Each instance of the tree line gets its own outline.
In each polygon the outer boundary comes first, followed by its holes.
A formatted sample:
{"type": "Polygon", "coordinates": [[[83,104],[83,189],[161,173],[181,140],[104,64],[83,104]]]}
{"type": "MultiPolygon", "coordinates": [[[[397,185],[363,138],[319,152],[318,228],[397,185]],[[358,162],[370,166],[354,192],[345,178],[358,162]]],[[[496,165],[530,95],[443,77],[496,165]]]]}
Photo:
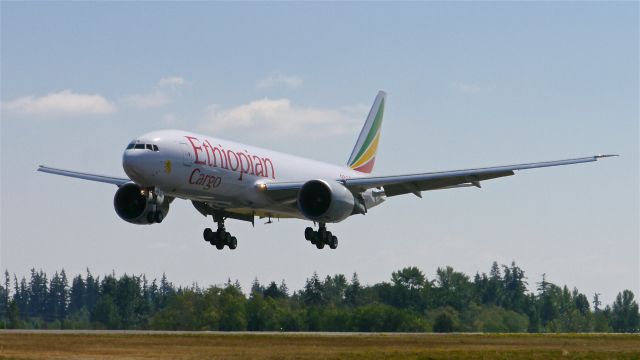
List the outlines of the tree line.
{"type": "Polygon", "coordinates": [[[225,285],[204,287],[197,285],[175,287],[163,273],[162,279],[149,281],[145,275],[95,276],[88,271],[69,280],[64,270],[49,276],[42,271],[32,269],[28,280],[5,272],[4,284],[0,285],[0,328],[65,329],[116,329],[261,331],[452,332],[640,332],[640,315],[637,303],[631,290],[620,291],[613,304],[604,306],[596,293],[590,300],[576,289],[570,290],[547,281],[543,274],[534,292],[529,292],[524,271],[515,264],[500,266],[494,261],[488,273],[478,273],[470,277],[449,267],[438,268],[434,279],[428,279],[418,267],[407,267],[392,273],[390,281],[363,286],[355,272],[349,280],[342,273],[322,278],[316,273],[307,279],[302,289],[291,292],[285,282],[261,284],[258,279],[254,280],[249,294],[244,294],[239,283],[228,280],[225,285]]]}

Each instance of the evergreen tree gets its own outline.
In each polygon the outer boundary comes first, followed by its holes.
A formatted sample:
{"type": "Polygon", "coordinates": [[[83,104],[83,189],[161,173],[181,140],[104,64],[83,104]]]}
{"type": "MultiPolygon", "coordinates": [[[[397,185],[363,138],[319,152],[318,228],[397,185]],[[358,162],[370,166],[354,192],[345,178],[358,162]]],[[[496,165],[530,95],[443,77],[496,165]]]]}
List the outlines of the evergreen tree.
{"type": "Polygon", "coordinates": [[[322,286],[324,290],[324,296],[326,303],[330,304],[334,306],[341,306],[344,302],[345,294],[347,287],[347,282],[346,277],[342,274],[337,274],[332,277],[327,275],[324,281],[322,286]]]}
{"type": "Polygon", "coordinates": [[[161,308],[160,305],[160,299],[159,288],[157,284],[157,280],[155,279],[154,279],[148,289],[147,300],[149,302],[149,306],[150,310],[152,313],[157,311],[161,308]]]}
{"type": "Polygon", "coordinates": [[[542,327],[544,327],[551,321],[556,318],[558,312],[556,299],[560,289],[556,286],[546,281],[546,275],[542,273],[542,281],[538,283],[538,293],[539,311],[540,319],[542,327]]]}
{"type": "Polygon", "coordinates": [[[483,296],[483,303],[497,305],[501,305],[503,301],[503,294],[505,286],[500,269],[497,262],[494,261],[490,270],[489,277],[487,281],[487,290],[485,296],[483,296]]]}
{"type": "Polygon", "coordinates": [[[20,314],[19,307],[16,301],[10,301],[8,307],[8,314],[7,316],[8,324],[7,324],[9,329],[17,329],[21,327],[20,324],[20,314]]]}
{"type": "Polygon", "coordinates": [[[280,293],[281,294],[282,294],[284,298],[288,298],[289,296],[289,290],[284,279],[283,278],[278,288],[280,293]]]}
{"type": "Polygon", "coordinates": [[[316,306],[325,304],[324,289],[323,285],[316,271],[311,278],[306,280],[305,286],[303,291],[302,296],[304,303],[308,306],[316,306]]]}
{"type": "Polygon", "coordinates": [[[122,329],[130,329],[141,321],[142,295],[142,291],[140,287],[140,280],[136,277],[125,274],[117,280],[116,289],[115,303],[118,309],[118,313],[120,320],[120,325],[122,329]]]}
{"type": "Polygon", "coordinates": [[[0,309],[1,312],[4,317],[7,317],[9,308],[10,296],[10,288],[11,286],[10,275],[8,271],[9,270],[5,270],[4,276],[5,275],[4,287],[2,303],[2,307],[0,309]]]}
{"type": "Polygon", "coordinates": [[[29,317],[44,317],[46,312],[46,304],[48,296],[48,283],[46,274],[41,270],[37,271],[32,267],[29,285],[29,292],[28,309],[27,313],[29,317]]]}
{"type": "Polygon", "coordinates": [[[101,294],[98,299],[92,312],[90,318],[92,322],[96,323],[98,328],[115,329],[120,329],[120,319],[117,306],[111,295],[103,295],[101,294]]]}
{"type": "Polygon", "coordinates": [[[168,281],[165,273],[163,273],[160,283],[159,291],[159,295],[158,308],[163,308],[166,304],[169,297],[175,293],[175,289],[172,283],[168,281]]]}
{"type": "Polygon", "coordinates": [[[359,281],[358,275],[354,272],[351,280],[345,291],[345,300],[346,304],[353,307],[360,306],[363,300],[362,297],[362,287],[359,281]]]}
{"type": "Polygon", "coordinates": [[[265,289],[260,283],[257,277],[255,277],[252,283],[251,289],[250,292],[250,296],[254,296],[254,294],[263,294],[265,290],[265,289]]]}
{"type": "Polygon", "coordinates": [[[220,297],[220,312],[219,329],[223,331],[242,331],[247,329],[246,306],[246,299],[239,288],[239,284],[233,284],[229,281],[226,286],[222,291],[220,297]]]}
{"type": "Polygon", "coordinates": [[[595,293],[593,297],[593,303],[592,301],[594,308],[594,312],[598,313],[600,311],[600,307],[602,304],[602,302],[600,300],[600,293],[595,293]]]}
{"type": "Polygon", "coordinates": [[[4,320],[6,318],[8,311],[8,290],[10,289],[2,285],[0,285],[0,320],[4,320]]]}
{"type": "Polygon", "coordinates": [[[17,278],[14,273],[14,288],[13,301],[16,305],[18,309],[18,312],[22,318],[27,318],[29,309],[29,289],[26,280],[23,276],[19,284],[17,278]]]}
{"type": "Polygon", "coordinates": [[[504,276],[504,287],[502,301],[502,306],[508,309],[522,312],[524,311],[526,286],[524,271],[517,266],[512,262],[511,267],[503,266],[504,276]]]}
{"type": "Polygon", "coordinates": [[[56,271],[49,284],[49,290],[46,302],[46,319],[50,321],[55,320],[62,321],[66,316],[69,299],[68,288],[68,282],[66,277],[66,273],[62,270],[61,274],[56,271]]]}
{"type": "MultiPolygon", "coordinates": [[[[281,290],[281,288],[274,282],[276,281],[272,281],[266,288],[263,292],[265,298],[282,299],[283,299],[287,298],[287,294],[281,290]]],[[[286,289],[286,284],[285,287],[286,289]]]]}
{"type": "Polygon", "coordinates": [[[575,308],[579,311],[581,315],[586,316],[590,311],[590,307],[589,302],[587,298],[584,294],[579,293],[577,289],[575,288],[574,287],[573,294],[573,299],[575,308]]]}
{"type": "Polygon", "coordinates": [[[85,304],[88,310],[92,311],[95,306],[97,302],[100,290],[100,278],[94,278],[88,268],[87,270],[86,281],[86,293],[85,304]]]}
{"type": "Polygon", "coordinates": [[[637,303],[634,299],[634,294],[629,290],[625,290],[618,294],[611,310],[611,325],[615,332],[636,332],[640,331],[640,320],[639,307],[637,303]]]}
{"type": "Polygon", "coordinates": [[[84,307],[88,308],[86,301],[87,295],[87,291],[85,282],[80,274],[72,279],[72,285],[70,290],[70,294],[69,313],[72,313],[78,311],[84,307]]]}

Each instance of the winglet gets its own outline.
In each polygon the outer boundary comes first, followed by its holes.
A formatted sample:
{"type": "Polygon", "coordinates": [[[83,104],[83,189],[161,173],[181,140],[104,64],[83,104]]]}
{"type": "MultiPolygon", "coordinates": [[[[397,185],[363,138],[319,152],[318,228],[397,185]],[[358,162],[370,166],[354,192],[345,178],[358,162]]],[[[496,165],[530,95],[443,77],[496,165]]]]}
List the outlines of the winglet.
{"type": "Polygon", "coordinates": [[[595,155],[596,160],[597,159],[609,157],[617,157],[620,155],[616,154],[597,154],[599,155],[595,155]]]}

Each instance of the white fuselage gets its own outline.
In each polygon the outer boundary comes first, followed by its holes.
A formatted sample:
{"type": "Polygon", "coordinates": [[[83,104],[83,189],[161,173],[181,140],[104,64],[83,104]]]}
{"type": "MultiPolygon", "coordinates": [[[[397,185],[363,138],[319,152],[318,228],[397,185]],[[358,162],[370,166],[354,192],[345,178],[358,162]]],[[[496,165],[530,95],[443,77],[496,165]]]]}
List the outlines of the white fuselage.
{"type": "MultiPolygon", "coordinates": [[[[368,175],[343,166],[339,166],[243,144],[199,134],[176,130],[163,130],[145,134],[134,140],[123,153],[123,169],[134,182],[144,187],[154,187],[168,196],[204,202],[218,209],[231,209],[254,213],[260,216],[282,216],[304,218],[301,214],[290,206],[284,206],[264,195],[259,189],[259,184],[273,182],[305,181],[311,179],[320,179],[330,181],[363,177],[368,175]]],[[[368,207],[374,206],[384,199],[372,196],[370,190],[363,194],[368,207]]]]}

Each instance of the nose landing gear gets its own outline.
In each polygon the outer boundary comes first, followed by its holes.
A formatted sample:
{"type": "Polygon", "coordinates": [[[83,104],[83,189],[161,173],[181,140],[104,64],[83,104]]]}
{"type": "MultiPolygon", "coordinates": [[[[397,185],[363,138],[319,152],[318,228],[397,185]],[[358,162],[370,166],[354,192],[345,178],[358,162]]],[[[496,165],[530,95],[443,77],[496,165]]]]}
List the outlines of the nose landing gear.
{"type": "Polygon", "coordinates": [[[323,249],[326,244],[332,249],[336,249],[338,245],[338,238],[331,233],[331,232],[326,230],[326,224],[321,222],[318,231],[314,231],[310,226],[305,229],[305,239],[309,241],[319,249],[323,249]]]}

